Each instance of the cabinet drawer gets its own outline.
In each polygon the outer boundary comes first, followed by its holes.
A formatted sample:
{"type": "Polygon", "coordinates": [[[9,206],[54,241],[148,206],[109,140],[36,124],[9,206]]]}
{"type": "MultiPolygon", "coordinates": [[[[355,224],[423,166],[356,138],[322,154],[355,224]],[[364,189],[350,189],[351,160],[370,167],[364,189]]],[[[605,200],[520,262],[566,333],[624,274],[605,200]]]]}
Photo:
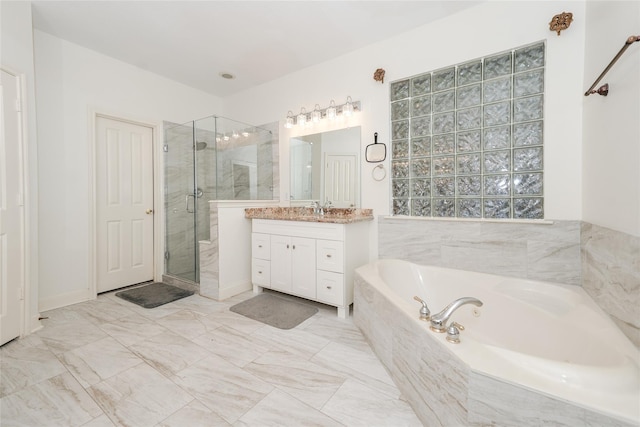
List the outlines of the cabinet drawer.
{"type": "Polygon", "coordinates": [[[252,257],[266,260],[270,260],[270,235],[266,234],[258,233],[252,233],[252,257]]]}
{"type": "Polygon", "coordinates": [[[270,287],[270,269],[271,265],[270,261],[261,259],[253,258],[252,261],[252,283],[255,285],[265,287],[270,287]]]}
{"type": "Polygon", "coordinates": [[[339,273],[317,270],[317,290],[316,297],[318,301],[336,306],[344,306],[344,275],[339,273]]]}
{"type": "Polygon", "coordinates": [[[339,273],[344,273],[344,261],[343,242],[339,241],[321,240],[317,240],[317,251],[316,249],[317,258],[316,262],[318,270],[324,270],[339,273]]]}

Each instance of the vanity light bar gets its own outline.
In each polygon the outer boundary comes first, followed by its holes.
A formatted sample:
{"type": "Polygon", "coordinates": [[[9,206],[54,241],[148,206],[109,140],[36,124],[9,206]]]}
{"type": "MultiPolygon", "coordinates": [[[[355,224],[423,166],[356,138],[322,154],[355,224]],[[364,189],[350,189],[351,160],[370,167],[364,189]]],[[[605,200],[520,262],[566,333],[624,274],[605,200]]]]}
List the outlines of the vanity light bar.
{"type": "Polygon", "coordinates": [[[328,107],[320,109],[319,104],[316,104],[312,111],[307,111],[303,106],[299,114],[294,114],[291,110],[288,111],[285,123],[285,128],[291,128],[295,125],[299,125],[303,126],[307,124],[312,124],[321,120],[327,119],[331,120],[341,116],[349,116],[353,113],[362,111],[360,101],[351,101],[351,97],[348,97],[346,103],[339,105],[335,105],[333,99],[328,107]]]}

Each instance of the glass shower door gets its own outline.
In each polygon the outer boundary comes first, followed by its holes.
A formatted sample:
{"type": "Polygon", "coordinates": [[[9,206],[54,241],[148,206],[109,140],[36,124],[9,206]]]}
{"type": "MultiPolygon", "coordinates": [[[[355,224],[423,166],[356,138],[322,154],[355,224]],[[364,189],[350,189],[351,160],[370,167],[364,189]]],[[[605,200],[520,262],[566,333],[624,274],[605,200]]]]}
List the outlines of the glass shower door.
{"type": "Polygon", "coordinates": [[[181,279],[193,282],[198,282],[197,265],[196,218],[196,193],[194,131],[193,122],[175,126],[165,129],[164,162],[165,174],[165,274],[181,279]]]}

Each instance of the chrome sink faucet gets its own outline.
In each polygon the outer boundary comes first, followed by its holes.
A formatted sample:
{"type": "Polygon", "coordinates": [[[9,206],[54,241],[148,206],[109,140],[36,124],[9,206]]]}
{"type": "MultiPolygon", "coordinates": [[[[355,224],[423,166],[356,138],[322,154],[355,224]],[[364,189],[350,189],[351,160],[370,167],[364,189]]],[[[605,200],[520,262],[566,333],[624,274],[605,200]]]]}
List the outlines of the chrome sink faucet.
{"type": "Polygon", "coordinates": [[[332,207],[332,202],[328,200],[327,200],[324,205],[320,205],[320,201],[313,201],[311,205],[313,209],[313,214],[322,216],[323,215],[332,207]]]}
{"type": "Polygon", "coordinates": [[[324,213],[319,201],[313,201],[311,205],[311,206],[313,209],[313,214],[316,215],[321,215],[324,213]]]}
{"type": "Polygon", "coordinates": [[[446,332],[447,328],[447,323],[452,314],[457,310],[460,306],[468,304],[472,304],[479,307],[483,305],[481,301],[475,298],[469,297],[465,297],[457,299],[448,305],[440,312],[431,316],[430,323],[430,327],[433,331],[442,333],[446,332]]]}

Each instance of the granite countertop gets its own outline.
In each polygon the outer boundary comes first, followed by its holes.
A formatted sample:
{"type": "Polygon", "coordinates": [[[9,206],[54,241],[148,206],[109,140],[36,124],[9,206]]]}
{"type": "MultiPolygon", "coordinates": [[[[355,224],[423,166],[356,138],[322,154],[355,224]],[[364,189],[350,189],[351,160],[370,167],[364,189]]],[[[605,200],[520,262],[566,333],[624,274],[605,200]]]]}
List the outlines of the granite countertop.
{"type": "Polygon", "coordinates": [[[373,220],[373,209],[341,208],[329,208],[323,215],[313,214],[313,208],[305,207],[267,207],[263,208],[245,208],[245,218],[254,219],[284,220],[293,221],[333,223],[345,224],[373,220]]]}

